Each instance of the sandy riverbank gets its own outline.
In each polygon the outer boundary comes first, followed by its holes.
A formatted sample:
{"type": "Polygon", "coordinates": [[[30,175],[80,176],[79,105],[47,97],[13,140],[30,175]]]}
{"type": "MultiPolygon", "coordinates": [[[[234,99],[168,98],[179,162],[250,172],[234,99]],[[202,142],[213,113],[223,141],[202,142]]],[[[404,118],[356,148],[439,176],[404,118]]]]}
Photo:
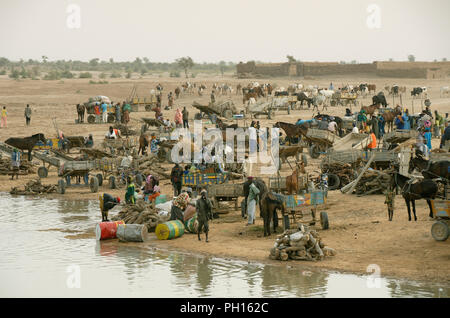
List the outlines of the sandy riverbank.
{"type": "MultiPolygon", "coordinates": [[[[269,250],[273,245],[276,236],[263,237],[262,220],[258,218],[254,226],[246,227],[239,211],[232,211],[211,222],[210,243],[198,242],[196,235],[187,234],[180,238],[170,241],[152,240],[141,245],[173,249],[228,258],[237,258],[251,261],[266,262],[274,264],[307,267],[365,274],[368,264],[378,264],[382,275],[419,280],[450,282],[450,270],[448,266],[450,259],[449,241],[437,242],[431,237],[430,230],[432,223],[428,218],[428,209],[425,201],[417,202],[418,222],[408,222],[406,207],[401,197],[397,196],[394,220],[389,223],[383,197],[379,195],[360,197],[342,194],[336,190],[329,193],[327,212],[330,220],[330,229],[319,232],[326,244],[337,250],[337,255],[320,262],[307,262],[291,261],[287,263],[268,260],[269,250]]],[[[144,96],[160,81],[165,88],[164,95],[181,83],[182,79],[158,78],[146,78],[139,80],[112,80],[108,85],[94,85],[82,80],[66,80],[62,83],[50,81],[15,81],[1,78],[0,83],[0,105],[6,105],[8,110],[8,128],[0,130],[0,140],[3,141],[12,136],[27,136],[42,131],[48,138],[57,135],[50,118],[57,117],[58,127],[67,135],[94,135],[95,143],[99,145],[109,125],[75,125],[75,104],[86,101],[89,96],[105,95],[116,101],[124,100],[135,83],[140,83],[140,95],[144,96]],[[34,111],[31,127],[26,127],[22,111],[28,102],[34,111]]],[[[299,82],[327,86],[331,80],[336,85],[343,83],[375,82],[381,88],[386,84],[395,83],[409,87],[426,85],[434,87],[430,93],[433,104],[441,113],[450,112],[449,98],[439,98],[439,87],[446,85],[445,81],[433,80],[413,80],[349,78],[318,79],[299,82]]],[[[238,82],[245,84],[251,81],[217,77],[213,78],[196,78],[195,82],[208,85],[207,93],[202,97],[195,95],[184,96],[175,102],[178,107],[187,106],[191,117],[197,112],[191,105],[194,100],[207,104],[212,83],[228,82],[234,85],[238,82]]],[[[300,118],[311,118],[311,110],[298,110],[289,115],[280,111],[273,120],[260,119],[261,125],[270,127],[277,121],[293,122],[300,118]]],[[[70,188],[65,195],[53,194],[44,197],[71,199],[98,199],[98,193],[91,193],[88,188],[70,188]]],[[[19,186],[36,177],[35,173],[12,181],[6,176],[0,176],[0,192],[9,192],[12,186],[19,186]]],[[[153,117],[153,113],[140,112],[131,114],[133,126],[139,130],[141,117],[153,117]]],[[[56,184],[58,177],[55,169],[51,167],[49,177],[41,181],[46,184],[56,184]]],[[[307,172],[318,171],[320,161],[308,158],[307,172]]],[[[326,113],[343,116],[346,107],[329,107],[326,113]]],[[[124,197],[124,190],[109,190],[106,184],[99,190],[124,197]]],[[[292,79],[260,80],[286,86],[292,79]]],[[[93,231],[83,235],[67,235],[71,238],[94,239],[93,231]]],[[[162,184],[162,192],[171,195],[171,187],[167,179],[162,184]]],[[[239,109],[242,104],[242,96],[232,95],[233,100],[239,109]]],[[[173,120],[174,109],[162,113],[173,120]]],[[[290,166],[284,165],[282,175],[290,174],[290,166]]],[[[415,101],[415,113],[420,107],[420,101],[415,101]]],[[[409,96],[404,105],[411,105],[412,101],[409,96]]],[[[438,139],[433,139],[433,146],[438,146],[438,139]]],[[[106,244],[122,244],[115,241],[106,244]]],[[[173,166],[166,164],[168,171],[173,166]]],[[[368,98],[363,103],[368,106],[368,98]]]]}

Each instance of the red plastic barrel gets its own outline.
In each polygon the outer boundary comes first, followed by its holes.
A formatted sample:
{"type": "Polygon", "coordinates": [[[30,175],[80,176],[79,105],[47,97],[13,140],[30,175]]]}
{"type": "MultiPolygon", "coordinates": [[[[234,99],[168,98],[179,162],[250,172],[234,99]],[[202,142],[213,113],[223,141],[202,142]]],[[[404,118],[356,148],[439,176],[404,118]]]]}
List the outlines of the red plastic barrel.
{"type": "Polygon", "coordinates": [[[102,222],[97,224],[95,232],[96,232],[96,239],[98,240],[102,240],[116,238],[117,228],[119,224],[124,224],[124,221],[120,220],[122,221],[108,222],[102,222]]]}

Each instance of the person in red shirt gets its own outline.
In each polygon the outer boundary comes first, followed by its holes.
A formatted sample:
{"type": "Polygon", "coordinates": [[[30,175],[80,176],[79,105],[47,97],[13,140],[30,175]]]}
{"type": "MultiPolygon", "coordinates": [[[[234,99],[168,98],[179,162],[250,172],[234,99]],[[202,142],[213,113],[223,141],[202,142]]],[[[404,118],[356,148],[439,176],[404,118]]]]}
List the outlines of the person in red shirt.
{"type": "Polygon", "coordinates": [[[96,103],[96,105],[94,107],[95,115],[96,119],[96,123],[100,123],[101,119],[101,116],[100,107],[98,103],[96,103]]]}

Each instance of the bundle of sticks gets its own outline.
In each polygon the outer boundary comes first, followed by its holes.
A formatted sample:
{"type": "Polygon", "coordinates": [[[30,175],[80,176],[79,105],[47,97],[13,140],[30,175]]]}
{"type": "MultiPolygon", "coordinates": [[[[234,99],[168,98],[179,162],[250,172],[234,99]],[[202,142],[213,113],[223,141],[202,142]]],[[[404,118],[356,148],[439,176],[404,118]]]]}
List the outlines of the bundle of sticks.
{"type": "Polygon", "coordinates": [[[138,169],[142,174],[147,175],[151,175],[156,176],[161,180],[166,179],[170,179],[170,173],[167,173],[167,169],[164,169],[159,163],[157,156],[151,155],[147,155],[135,160],[137,161],[138,169]]]}
{"type": "Polygon", "coordinates": [[[300,225],[299,229],[293,230],[287,230],[282,234],[278,236],[273,248],[270,251],[269,259],[286,261],[290,259],[297,260],[303,260],[314,261],[321,260],[326,256],[335,256],[337,252],[333,249],[325,246],[316,230],[310,230],[308,226],[304,225],[300,225]]]}
{"type": "Polygon", "coordinates": [[[137,201],[136,204],[126,204],[123,208],[116,216],[112,217],[112,220],[115,221],[123,220],[127,224],[145,224],[149,232],[153,232],[158,224],[166,222],[169,220],[169,215],[159,215],[157,210],[152,207],[152,205],[143,201],[137,201]]]}
{"type": "MultiPolygon", "coordinates": [[[[7,158],[3,158],[1,159],[0,160],[0,175],[7,175],[12,173],[13,171],[11,168],[11,160],[7,158]]],[[[33,166],[31,162],[25,160],[21,160],[19,169],[18,174],[20,175],[24,175],[29,174],[34,172],[33,166]]]]}
{"type": "Polygon", "coordinates": [[[391,182],[391,175],[387,171],[371,170],[367,170],[362,177],[358,183],[355,188],[355,193],[358,195],[381,194],[388,188],[391,182]]]}
{"type": "Polygon", "coordinates": [[[43,185],[40,180],[39,177],[38,179],[32,180],[31,180],[24,185],[24,190],[17,189],[19,188],[17,187],[12,187],[10,191],[10,194],[21,195],[35,195],[40,194],[53,193],[57,191],[57,185],[43,185]]]}

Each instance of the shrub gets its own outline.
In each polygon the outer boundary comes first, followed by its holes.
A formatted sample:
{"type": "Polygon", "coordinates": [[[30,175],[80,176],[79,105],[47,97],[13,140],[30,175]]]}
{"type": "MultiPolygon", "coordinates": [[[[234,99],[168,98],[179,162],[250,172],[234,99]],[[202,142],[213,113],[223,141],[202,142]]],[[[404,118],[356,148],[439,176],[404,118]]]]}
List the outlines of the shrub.
{"type": "Polygon", "coordinates": [[[79,78],[92,78],[92,74],[89,72],[83,72],[79,74],[79,78]]]}
{"type": "Polygon", "coordinates": [[[126,78],[128,79],[131,78],[131,72],[127,72],[126,78]]]}
{"type": "Polygon", "coordinates": [[[181,77],[180,72],[176,71],[172,72],[170,72],[170,77],[178,77],[176,78],[181,77]]]}
{"type": "Polygon", "coordinates": [[[101,79],[105,79],[106,78],[106,74],[103,72],[99,74],[99,78],[101,79]]]}
{"type": "Polygon", "coordinates": [[[72,72],[68,71],[64,71],[60,74],[61,78],[66,78],[71,79],[69,78],[74,78],[74,74],[72,72]]]}
{"type": "Polygon", "coordinates": [[[2,70],[1,72],[0,70],[0,75],[6,75],[6,70],[2,70]]]}
{"type": "Polygon", "coordinates": [[[14,79],[18,79],[20,75],[20,72],[17,70],[13,69],[9,75],[9,77],[14,79]]]}
{"type": "Polygon", "coordinates": [[[121,76],[121,74],[117,72],[113,72],[110,77],[113,78],[120,78],[121,76]]]}
{"type": "Polygon", "coordinates": [[[44,80],[57,80],[61,79],[61,76],[59,72],[57,71],[50,71],[49,73],[44,76],[44,80]]]}

